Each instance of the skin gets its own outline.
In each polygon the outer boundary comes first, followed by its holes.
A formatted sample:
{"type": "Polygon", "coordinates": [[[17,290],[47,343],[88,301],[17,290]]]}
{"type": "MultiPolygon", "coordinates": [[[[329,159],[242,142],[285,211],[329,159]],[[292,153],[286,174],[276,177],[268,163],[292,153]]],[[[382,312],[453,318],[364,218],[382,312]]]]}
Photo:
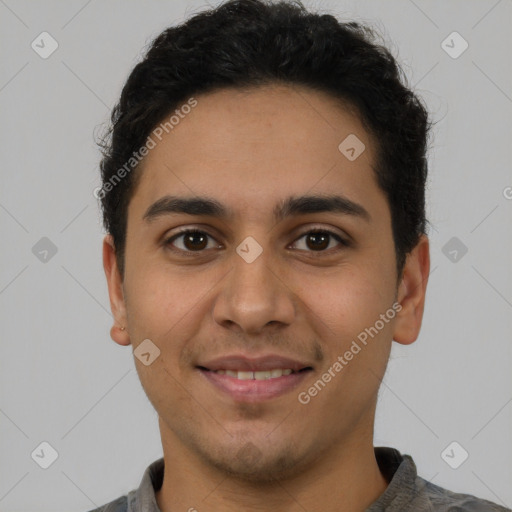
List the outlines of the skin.
{"type": "Polygon", "coordinates": [[[378,390],[386,369],[392,341],[407,345],[415,341],[420,331],[430,262],[428,238],[424,235],[408,257],[402,275],[398,278],[388,203],[374,176],[375,143],[363,127],[357,114],[323,93],[296,87],[275,85],[243,90],[225,89],[197,97],[198,105],[145,156],[140,180],[129,205],[124,279],[119,273],[113,241],[109,234],[103,242],[103,260],[115,322],[110,335],[117,344],[135,347],[148,338],[162,351],[149,367],[134,359],[143,388],[158,414],[165,462],[164,483],[156,495],[160,510],[259,511],[363,511],[384,492],[388,484],[378,469],[373,448],[373,429],[378,390]],[[308,362],[313,367],[298,388],[272,399],[254,403],[234,400],[210,384],[195,368],[198,362],[236,352],[253,356],[274,353],[308,362]],[[370,219],[334,212],[309,213],[275,222],[271,214],[275,205],[290,195],[327,194],[339,193],[367,209],[370,219]],[[173,213],[146,222],[142,217],[150,205],[166,194],[188,197],[193,195],[210,196],[234,210],[230,220],[173,213]],[[298,401],[298,393],[309,389],[349,348],[353,340],[398,301],[402,310],[305,406],[298,401]],[[190,257],[173,252],[165,240],[183,227],[200,229],[212,237],[187,244],[184,237],[173,240],[174,248],[191,253],[190,257]],[[320,250],[305,234],[313,228],[327,229],[352,241],[348,247],[331,238],[320,250]],[[355,161],[349,161],[337,147],[350,134],[356,134],[367,148],[355,161]],[[250,235],[264,250],[250,265],[236,253],[237,246],[250,235]]]}

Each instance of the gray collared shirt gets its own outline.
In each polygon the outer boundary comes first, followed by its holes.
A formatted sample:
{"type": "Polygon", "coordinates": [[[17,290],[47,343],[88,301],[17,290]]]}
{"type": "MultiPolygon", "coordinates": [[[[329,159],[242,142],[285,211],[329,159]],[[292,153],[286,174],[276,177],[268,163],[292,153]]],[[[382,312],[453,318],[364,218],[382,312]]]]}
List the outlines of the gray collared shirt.
{"type": "MultiPolygon", "coordinates": [[[[472,495],[455,493],[440,487],[418,476],[416,466],[410,455],[402,455],[397,449],[386,447],[374,447],[375,453],[379,468],[389,483],[385,492],[364,512],[402,512],[406,511],[423,512],[512,512],[512,510],[472,495]]],[[[163,481],[164,465],[164,459],[160,458],[148,466],[144,474],[139,487],[131,491],[127,494],[105,505],[89,512],[161,512],[156,502],[155,491],[160,489],[163,481]]]]}

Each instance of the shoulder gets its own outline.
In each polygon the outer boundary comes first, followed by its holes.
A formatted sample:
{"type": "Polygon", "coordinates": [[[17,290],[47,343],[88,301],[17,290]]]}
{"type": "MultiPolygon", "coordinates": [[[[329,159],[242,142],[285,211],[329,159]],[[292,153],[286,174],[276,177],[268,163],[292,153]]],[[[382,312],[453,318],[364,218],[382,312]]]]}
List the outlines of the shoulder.
{"type": "Polygon", "coordinates": [[[418,475],[416,466],[412,457],[407,454],[401,454],[397,449],[386,447],[376,447],[375,452],[380,470],[389,482],[387,489],[365,512],[400,512],[404,511],[427,512],[512,512],[512,510],[493,502],[479,498],[473,495],[454,492],[426,480],[418,475]]]}
{"type": "Polygon", "coordinates": [[[418,476],[416,478],[416,488],[417,492],[411,503],[418,510],[445,512],[511,512],[511,509],[502,506],[490,501],[479,498],[473,495],[454,492],[436,485],[418,476]]]}
{"type": "Polygon", "coordinates": [[[149,465],[146,469],[138,488],[135,488],[126,494],[102,506],[87,512],[133,512],[141,510],[146,510],[148,502],[153,506],[149,508],[154,512],[158,512],[158,508],[155,499],[155,490],[161,487],[163,479],[164,463],[164,459],[160,458],[149,465]]]}
{"type": "Polygon", "coordinates": [[[93,510],[87,512],[127,512],[128,508],[128,497],[129,496],[125,495],[102,506],[93,510]]]}

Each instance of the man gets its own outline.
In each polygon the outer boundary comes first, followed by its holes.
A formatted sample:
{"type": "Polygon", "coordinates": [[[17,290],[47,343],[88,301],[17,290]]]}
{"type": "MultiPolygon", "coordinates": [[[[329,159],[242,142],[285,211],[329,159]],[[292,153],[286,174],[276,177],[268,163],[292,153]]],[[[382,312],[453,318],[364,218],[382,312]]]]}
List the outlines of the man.
{"type": "Polygon", "coordinates": [[[145,392],[158,414],[164,455],[147,469],[139,488],[99,509],[106,512],[236,511],[403,511],[452,510],[505,511],[503,507],[475,497],[450,492],[419,477],[412,458],[392,448],[373,446],[373,428],[379,385],[385,373],[392,341],[408,345],[417,339],[421,325],[430,263],[425,214],[426,151],[430,122],[422,102],[402,83],[399,67],[388,51],[374,43],[369,29],[311,13],[295,3],[265,3],[258,0],[235,0],[199,14],[158,36],[142,62],[132,71],[112,116],[112,133],[103,145],[101,198],[106,230],[102,256],[115,323],[110,335],[119,345],[132,345],[136,367],[145,392]]]}

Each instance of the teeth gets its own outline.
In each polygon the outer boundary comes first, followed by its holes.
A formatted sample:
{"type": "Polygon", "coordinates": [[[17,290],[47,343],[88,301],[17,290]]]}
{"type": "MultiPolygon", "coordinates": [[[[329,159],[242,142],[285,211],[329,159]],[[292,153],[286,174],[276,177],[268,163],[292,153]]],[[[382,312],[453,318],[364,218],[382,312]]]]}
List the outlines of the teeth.
{"type": "Polygon", "coordinates": [[[237,378],[240,380],[249,380],[254,378],[254,372],[246,371],[238,371],[237,374],[237,378]]]}
{"type": "Polygon", "coordinates": [[[214,372],[221,375],[225,375],[242,380],[266,380],[283,376],[291,375],[293,369],[273,369],[266,371],[244,371],[222,370],[218,370],[214,372]]]}
{"type": "Polygon", "coordinates": [[[255,371],[254,374],[254,378],[257,380],[263,380],[270,379],[272,375],[272,372],[270,371],[255,371]]]}

